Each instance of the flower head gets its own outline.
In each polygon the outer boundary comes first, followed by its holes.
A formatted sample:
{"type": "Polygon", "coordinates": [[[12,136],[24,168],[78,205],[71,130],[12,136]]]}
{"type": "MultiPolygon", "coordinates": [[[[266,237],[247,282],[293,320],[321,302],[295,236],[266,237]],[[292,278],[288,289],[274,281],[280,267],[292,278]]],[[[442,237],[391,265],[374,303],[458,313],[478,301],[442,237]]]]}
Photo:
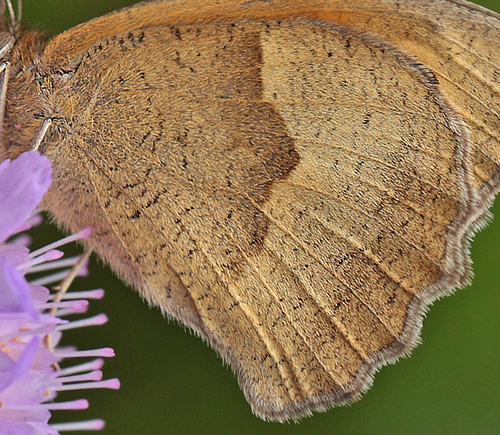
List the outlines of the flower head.
{"type": "Polygon", "coordinates": [[[5,241],[20,231],[28,229],[34,221],[33,212],[49,187],[51,180],[51,172],[49,160],[35,152],[23,154],[12,162],[7,160],[0,165],[0,433],[16,435],[33,434],[55,434],[65,430],[100,430],[104,424],[102,420],[53,425],[48,424],[52,411],[64,409],[86,409],[89,403],[84,399],[67,402],[54,402],[59,391],[74,389],[101,388],[117,389],[120,383],[116,378],[101,382],[103,361],[100,357],[114,356],[113,350],[109,348],[81,351],[71,348],[57,347],[63,331],[72,328],[103,324],[108,320],[104,314],[87,319],[70,322],[64,318],[72,314],[85,312],[88,305],[87,299],[103,297],[103,290],[72,293],[65,292],[74,275],[85,271],[86,257],[66,260],[60,260],[63,254],[55,248],[72,241],[90,236],[90,228],[86,228],[78,233],[30,254],[23,237],[7,243],[5,241]],[[66,267],[73,264],[73,275],[68,275],[61,285],[62,290],[54,295],[44,286],[61,278],[57,273],[36,281],[28,282],[25,276],[32,272],[66,267]],[[92,361],[62,369],[58,366],[65,358],[98,357],[92,361]]]}

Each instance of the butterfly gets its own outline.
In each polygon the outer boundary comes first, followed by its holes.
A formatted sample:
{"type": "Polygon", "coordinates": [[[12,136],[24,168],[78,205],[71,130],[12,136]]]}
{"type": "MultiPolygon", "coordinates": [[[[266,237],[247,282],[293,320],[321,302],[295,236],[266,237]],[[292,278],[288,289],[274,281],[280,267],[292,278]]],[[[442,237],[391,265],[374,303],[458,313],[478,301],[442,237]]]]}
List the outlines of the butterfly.
{"type": "Polygon", "coordinates": [[[499,15],[464,1],[227,1],[222,5],[214,1],[148,1],[90,21],[47,41],[42,34],[22,28],[14,18],[0,33],[4,46],[0,85],[4,99],[2,159],[35,148],[52,160],[54,182],[42,205],[62,227],[75,231],[91,223],[94,233],[88,244],[114,271],[167,316],[179,320],[208,342],[231,365],[254,412],[264,419],[292,419],[358,398],[370,385],[376,369],[409,352],[416,345],[424,311],[437,298],[469,282],[468,240],[485,222],[486,212],[498,190],[500,24],[499,15]]]}

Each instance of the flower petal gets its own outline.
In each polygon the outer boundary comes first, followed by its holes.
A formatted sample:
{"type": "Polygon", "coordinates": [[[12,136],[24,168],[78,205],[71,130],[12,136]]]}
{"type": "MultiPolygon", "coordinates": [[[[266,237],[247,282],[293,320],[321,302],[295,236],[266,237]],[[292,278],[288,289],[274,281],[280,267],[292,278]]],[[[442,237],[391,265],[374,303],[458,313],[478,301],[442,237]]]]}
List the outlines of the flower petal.
{"type": "Polygon", "coordinates": [[[8,418],[4,418],[0,417],[0,426],[2,429],[3,433],[13,435],[39,435],[39,432],[32,426],[28,424],[22,422],[14,421],[8,418]]]}
{"type": "Polygon", "coordinates": [[[5,241],[8,237],[16,232],[28,219],[50,186],[51,180],[51,171],[50,162],[45,156],[41,156],[37,151],[22,153],[19,157],[12,161],[4,161],[0,166],[0,221],[2,224],[0,227],[0,243],[5,241]]]}
{"type": "Polygon", "coordinates": [[[34,337],[26,347],[19,358],[17,362],[16,362],[0,351],[0,359],[1,361],[0,366],[3,370],[0,374],[0,393],[25,374],[28,374],[32,362],[36,354],[39,343],[38,337],[34,337]]]}
{"type": "Polygon", "coordinates": [[[24,246],[10,244],[0,245],[0,258],[3,258],[9,261],[13,266],[17,266],[24,263],[28,262],[29,249],[24,246]]]}
{"type": "Polygon", "coordinates": [[[23,275],[12,265],[6,260],[0,257],[0,314],[19,313],[27,313],[33,320],[37,320],[37,314],[32,302],[29,286],[23,275]]]}

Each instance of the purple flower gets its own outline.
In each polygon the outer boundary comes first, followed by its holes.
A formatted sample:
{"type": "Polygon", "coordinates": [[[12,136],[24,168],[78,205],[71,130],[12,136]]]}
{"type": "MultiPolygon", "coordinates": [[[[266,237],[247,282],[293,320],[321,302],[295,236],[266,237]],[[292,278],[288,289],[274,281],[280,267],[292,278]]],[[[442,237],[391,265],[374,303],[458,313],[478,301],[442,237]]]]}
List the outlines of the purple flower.
{"type": "Polygon", "coordinates": [[[20,236],[6,244],[6,240],[20,231],[28,229],[37,218],[33,217],[34,210],[49,187],[51,170],[49,160],[35,152],[27,152],[11,162],[7,160],[0,165],[0,433],[16,435],[33,434],[55,434],[67,430],[99,430],[105,425],[102,420],[53,425],[48,424],[52,411],[66,409],[86,409],[89,403],[84,399],[68,402],[54,402],[59,391],[74,389],[101,388],[119,389],[119,381],[115,379],[101,381],[103,360],[99,358],[89,362],[62,369],[58,365],[67,358],[88,357],[106,357],[115,356],[113,350],[109,348],[81,351],[71,348],[61,348],[57,346],[64,330],[73,328],[104,324],[108,318],[103,314],[86,319],[71,322],[62,318],[72,314],[85,312],[88,305],[87,299],[101,298],[104,292],[100,290],[66,293],[65,289],[71,280],[66,279],[61,286],[63,290],[54,295],[44,285],[58,281],[68,276],[67,272],[50,275],[36,281],[28,282],[24,276],[30,273],[70,266],[80,275],[85,273],[85,259],[60,260],[63,254],[55,248],[72,241],[89,237],[90,227],[86,228],[78,233],[30,254],[26,246],[26,239],[20,236]]]}

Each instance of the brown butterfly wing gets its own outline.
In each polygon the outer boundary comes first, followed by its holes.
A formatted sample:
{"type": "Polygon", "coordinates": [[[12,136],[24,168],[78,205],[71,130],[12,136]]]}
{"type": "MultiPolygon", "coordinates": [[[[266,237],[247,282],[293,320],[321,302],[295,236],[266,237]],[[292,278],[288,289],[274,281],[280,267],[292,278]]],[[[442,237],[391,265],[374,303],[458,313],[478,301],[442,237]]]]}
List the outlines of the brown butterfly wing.
{"type": "Polygon", "coordinates": [[[135,285],[144,297],[198,332],[230,362],[256,414],[273,419],[291,418],[357,397],[369,384],[375,368],[407,352],[416,343],[423,311],[432,300],[467,281],[466,241],[498,188],[500,23],[498,15],[462,1],[297,1],[293,2],[227,1],[223,3],[190,0],[181,2],[159,1],[138,5],[69,30],[49,43],[37,67],[12,76],[10,88],[17,99],[8,98],[5,133],[13,145],[5,154],[15,156],[29,141],[41,117],[54,119],[43,148],[54,164],[54,183],[44,203],[59,223],[75,230],[89,223],[94,225],[93,246],[123,278],[135,285]],[[286,19],[282,22],[169,27],[178,24],[237,21],[243,19],[286,19]],[[18,118],[23,131],[8,131],[18,118]]]}
{"type": "MultiPolygon", "coordinates": [[[[53,105],[66,108],[63,118],[71,119],[71,131],[56,147],[46,146],[60,184],[67,183],[67,152],[78,157],[83,196],[90,196],[83,208],[56,214],[59,221],[71,226],[76,220],[95,223],[94,247],[120,275],[137,286],[147,300],[194,329],[223,355],[233,368],[254,411],[264,418],[287,419],[355,398],[366,389],[376,368],[409,350],[416,342],[424,308],[438,295],[465,281],[466,267],[461,251],[464,234],[477,215],[474,206],[475,192],[463,181],[472,176],[467,157],[467,132],[439,90],[430,71],[377,36],[359,36],[353,29],[305,20],[287,20],[282,22],[208,25],[137,30],[103,38],[75,61],[67,79],[53,79],[53,105]],[[69,109],[65,91],[79,93],[69,109]],[[90,75],[99,61],[101,73],[90,75]],[[83,80],[89,93],[81,93],[83,80]]],[[[54,189],[47,200],[48,209],[59,209],[64,198],[54,189]]]]}
{"type": "Polygon", "coordinates": [[[498,14],[475,4],[461,0],[301,0],[288,1],[228,0],[223,2],[192,0],[177,2],[157,0],[134,6],[94,20],[62,34],[51,43],[46,52],[47,58],[58,61],[66,56],[79,53],[104,35],[135,28],[217,21],[280,19],[291,17],[310,17],[333,23],[346,24],[362,32],[371,32],[413,55],[433,72],[441,88],[464,119],[471,134],[471,156],[474,178],[474,186],[481,191],[482,198],[487,204],[498,190],[500,162],[500,18],[498,14]]]}

